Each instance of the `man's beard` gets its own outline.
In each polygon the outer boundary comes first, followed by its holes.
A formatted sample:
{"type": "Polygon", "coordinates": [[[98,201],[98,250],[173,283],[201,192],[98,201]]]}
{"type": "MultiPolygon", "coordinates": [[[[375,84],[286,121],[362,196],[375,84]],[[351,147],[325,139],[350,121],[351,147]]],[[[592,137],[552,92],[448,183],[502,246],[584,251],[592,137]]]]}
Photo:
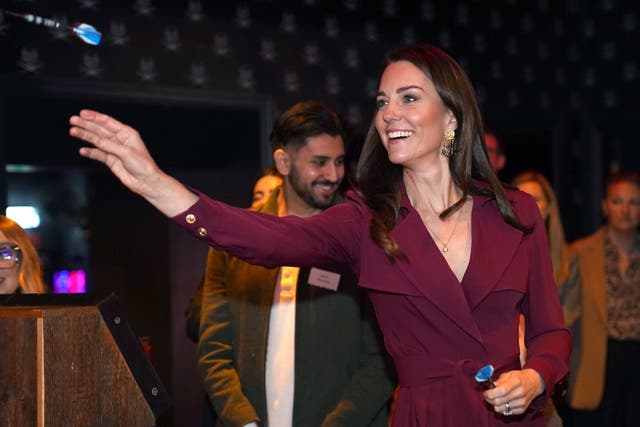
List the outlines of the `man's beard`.
{"type": "Polygon", "coordinates": [[[296,168],[292,167],[288,177],[291,186],[297,195],[309,206],[318,209],[326,209],[334,204],[337,193],[337,190],[339,182],[334,182],[324,179],[319,179],[312,182],[311,184],[312,188],[314,184],[321,184],[333,185],[335,189],[331,196],[327,198],[315,196],[311,189],[307,189],[301,181],[300,176],[297,172],[296,168]]]}

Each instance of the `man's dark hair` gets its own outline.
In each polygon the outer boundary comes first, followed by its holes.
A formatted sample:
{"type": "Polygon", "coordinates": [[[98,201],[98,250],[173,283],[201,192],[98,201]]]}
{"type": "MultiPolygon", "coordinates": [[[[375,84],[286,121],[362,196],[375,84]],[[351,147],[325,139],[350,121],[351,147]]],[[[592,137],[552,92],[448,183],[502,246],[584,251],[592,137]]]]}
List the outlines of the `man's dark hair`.
{"type": "Polygon", "coordinates": [[[282,114],[276,121],[271,131],[269,138],[273,151],[279,148],[291,147],[298,149],[306,144],[307,138],[325,134],[332,136],[341,136],[344,143],[346,144],[346,133],[344,123],[338,114],[320,102],[314,101],[304,101],[296,104],[282,114]]]}

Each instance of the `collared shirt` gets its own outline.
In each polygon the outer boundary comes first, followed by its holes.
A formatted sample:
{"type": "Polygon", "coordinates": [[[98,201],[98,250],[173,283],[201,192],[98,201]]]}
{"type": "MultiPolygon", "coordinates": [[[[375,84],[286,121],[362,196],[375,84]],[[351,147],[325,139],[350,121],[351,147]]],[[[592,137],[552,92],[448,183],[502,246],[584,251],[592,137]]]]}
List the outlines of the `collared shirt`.
{"type": "Polygon", "coordinates": [[[637,235],[629,255],[629,263],[625,271],[621,273],[619,268],[620,254],[609,237],[605,232],[604,244],[606,285],[608,317],[608,333],[609,337],[620,340],[640,340],[640,240],[637,235]]]}
{"type": "Polygon", "coordinates": [[[266,376],[265,380],[268,421],[268,426],[287,427],[292,427],[294,386],[295,331],[296,293],[299,268],[286,266],[280,268],[271,308],[268,332],[266,362],[266,376]]]}

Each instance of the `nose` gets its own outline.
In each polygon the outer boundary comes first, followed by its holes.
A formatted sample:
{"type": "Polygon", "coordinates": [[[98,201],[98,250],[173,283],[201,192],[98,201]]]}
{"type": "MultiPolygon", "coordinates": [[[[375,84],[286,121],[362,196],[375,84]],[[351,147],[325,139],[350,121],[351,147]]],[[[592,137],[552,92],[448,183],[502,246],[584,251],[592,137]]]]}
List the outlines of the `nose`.
{"type": "Polygon", "coordinates": [[[622,209],[623,213],[628,214],[630,210],[630,204],[626,203],[623,203],[622,205],[622,209]]]}
{"type": "Polygon", "coordinates": [[[397,110],[393,104],[389,102],[385,107],[383,111],[383,119],[386,123],[387,122],[395,121],[399,119],[399,114],[397,110]]]}
{"type": "Polygon", "coordinates": [[[332,183],[336,183],[340,181],[342,177],[343,166],[339,165],[329,162],[325,168],[323,172],[324,178],[332,183]]]}

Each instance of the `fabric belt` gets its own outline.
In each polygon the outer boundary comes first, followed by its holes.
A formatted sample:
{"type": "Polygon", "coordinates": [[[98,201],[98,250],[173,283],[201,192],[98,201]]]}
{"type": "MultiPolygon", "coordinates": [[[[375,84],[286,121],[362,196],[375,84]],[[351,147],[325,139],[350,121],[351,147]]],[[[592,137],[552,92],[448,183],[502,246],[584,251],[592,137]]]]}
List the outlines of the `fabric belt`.
{"type": "Polygon", "coordinates": [[[492,364],[495,370],[494,375],[494,379],[499,377],[500,374],[506,371],[520,369],[521,367],[518,353],[500,361],[494,361],[486,362],[469,359],[456,360],[435,358],[426,354],[421,353],[397,357],[394,358],[400,386],[408,387],[413,386],[423,385],[440,378],[444,378],[458,376],[463,376],[473,383],[476,372],[482,367],[488,364],[492,364]]]}

